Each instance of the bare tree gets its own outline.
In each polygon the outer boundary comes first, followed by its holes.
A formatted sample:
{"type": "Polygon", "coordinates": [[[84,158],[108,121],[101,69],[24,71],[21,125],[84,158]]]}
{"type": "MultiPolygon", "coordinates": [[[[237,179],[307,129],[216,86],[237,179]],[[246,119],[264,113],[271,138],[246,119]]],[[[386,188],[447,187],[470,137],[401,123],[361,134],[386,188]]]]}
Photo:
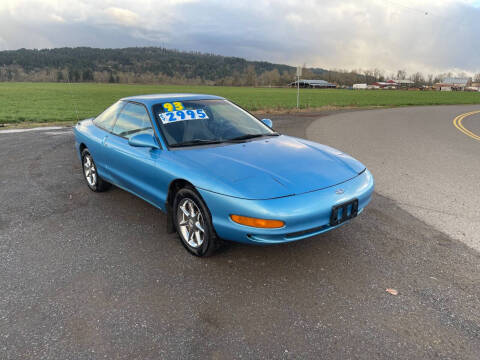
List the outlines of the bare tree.
{"type": "Polygon", "coordinates": [[[417,86],[417,87],[424,84],[425,82],[425,80],[422,73],[418,72],[417,72],[412,75],[411,75],[410,79],[414,82],[415,86],[417,86]]]}
{"type": "Polygon", "coordinates": [[[439,75],[436,75],[433,80],[433,84],[439,83],[443,81],[443,77],[439,75]]]}
{"type": "Polygon", "coordinates": [[[384,80],[384,78],[383,71],[377,68],[376,67],[373,71],[373,75],[375,79],[375,81],[380,81],[384,80]]]}
{"type": "Polygon", "coordinates": [[[373,71],[366,69],[368,70],[364,70],[363,73],[365,77],[365,83],[368,83],[370,79],[370,82],[373,77],[373,71]]]}
{"type": "Polygon", "coordinates": [[[401,80],[405,80],[407,76],[407,74],[405,70],[398,70],[397,73],[397,79],[401,80]]]}
{"type": "Polygon", "coordinates": [[[431,85],[429,86],[433,85],[433,78],[434,78],[433,74],[428,74],[427,79],[428,79],[427,81],[428,85],[431,85]]]}

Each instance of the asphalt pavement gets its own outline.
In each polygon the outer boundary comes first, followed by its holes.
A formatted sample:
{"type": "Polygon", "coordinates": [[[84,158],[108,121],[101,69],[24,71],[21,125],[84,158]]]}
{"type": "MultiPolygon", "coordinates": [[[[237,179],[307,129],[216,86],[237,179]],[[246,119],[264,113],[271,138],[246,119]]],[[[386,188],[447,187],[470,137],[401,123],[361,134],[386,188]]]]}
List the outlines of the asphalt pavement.
{"type": "MultiPolygon", "coordinates": [[[[212,258],[200,259],[187,254],[176,235],[165,233],[165,216],[154,207],[118,188],[99,194],[91,192],[84,183],[79,161],[73,150],[73,134],[67,129],[0,134],[0,359],[229,359],[479,359],[480,349],[480,256],[477,245],[478,208],[470,208],[478,197],[480,142],[458,131],[452,124],[453,117],[480,107],[450,106],[277,116],[273,118],[277,131],[312,139],[341,149],[359,158],[374,172],[377,191],[370,205],[359,217],[335,231],[294,243],[264,247],[231,244],[212,258]],[[386,288],[398,290],[398,296],[387,293],[386,288]],[[419,209],[428,201],[428,208],[424,214],[419,209]]],[[[474,130],[474,117],[463,122],[474,130]]]]}
{"type": "Polygon", "coordinates": [[[359,159],[372,171],[376,180],[376,191],[385,196],[394,199],[399,206],[430,225],[480,251],[480,106],[448,106],[420,107],[374,110],[336,114],[315,122],[307,129],[308,137],[322,141],[327,144],[337,147],[359,159]],[[453,120],[457,115],[478,111],[463,119],[464,128],[472,132],[471,137],[458,130],[453,124],[453,120]]]}

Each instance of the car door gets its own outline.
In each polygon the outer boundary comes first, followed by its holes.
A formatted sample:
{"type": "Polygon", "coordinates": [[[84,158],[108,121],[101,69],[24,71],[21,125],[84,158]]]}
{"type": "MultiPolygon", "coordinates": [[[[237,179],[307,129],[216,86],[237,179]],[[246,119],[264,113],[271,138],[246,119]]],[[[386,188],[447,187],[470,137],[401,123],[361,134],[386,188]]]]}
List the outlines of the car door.
{"type": "Polygon", "coordinates": [[[113,128],[117,117],[120,111],[126,103],[123,101],[118,101],[112,105],[94,119],[93,122],[96,126],[91,135],[92,143],[88,144],[89,149],[95,161],[99,174],[107,180],[111,178],[106,161],[106,155],[104,146],[105,142],[113,128]]]}
{"type": "Polygon", "coordinates": [[[144,147],[136,147],[129,145],[128,141],[131,136],[142,133],[147,133],[155,137],[155,135],[149,115],[145,107],[141,104],[128,102],[119,114],[116,121],[111,134],[107,138],[104,145],[107,156],[107,164],[108,170],[117,185],[124,188],[153,203],[158,203],[158,197],[159,177],[157,165],[157,161],[162,154],[162,150],[144,147]]]}

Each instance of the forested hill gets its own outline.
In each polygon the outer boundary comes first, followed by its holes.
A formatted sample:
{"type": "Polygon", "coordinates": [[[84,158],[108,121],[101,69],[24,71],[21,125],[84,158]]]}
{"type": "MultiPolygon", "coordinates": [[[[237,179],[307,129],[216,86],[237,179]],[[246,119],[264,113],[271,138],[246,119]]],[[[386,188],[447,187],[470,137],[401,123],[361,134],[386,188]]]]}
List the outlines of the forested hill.
{"type": "MultiPolygon", "coordinates": [[[[0,81],[58,81],[87,82],[152,83],[261,86],[284,86],[295,79],[295,67],[261,61],[248,61],[242,58],[221,56],[196,52],[185,52],[156,47],[144,47],[113,49],[104,49],[84,47],[34,50],[22,49],[10,51],[0,51],[0,81]]],[[[348,84],[358,80],[361,75],[351,72],[339,73],[316,68],[304,71],[304,77],[322,79],[348,84]]]]}

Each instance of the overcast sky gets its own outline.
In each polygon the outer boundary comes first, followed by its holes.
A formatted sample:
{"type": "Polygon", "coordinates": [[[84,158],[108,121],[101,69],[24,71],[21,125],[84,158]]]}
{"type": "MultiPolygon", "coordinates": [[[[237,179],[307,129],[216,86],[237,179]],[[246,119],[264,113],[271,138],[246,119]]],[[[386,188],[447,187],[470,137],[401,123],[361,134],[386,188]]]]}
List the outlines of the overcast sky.
{"type": "Polygon", "coordinates": [[[24,48],[47,48],[67,46],[115,47],[144,46],[160,46],[185,50],[192,50],[296,65],[305,63],[310,67],[321,67],[331,69],[367,69],[379,68],[389,72],[404,68],[409,72],[480,72],[480,0],[268,0],[162,0],[77,0],[0,0],[0,50],[24,48]]]}

